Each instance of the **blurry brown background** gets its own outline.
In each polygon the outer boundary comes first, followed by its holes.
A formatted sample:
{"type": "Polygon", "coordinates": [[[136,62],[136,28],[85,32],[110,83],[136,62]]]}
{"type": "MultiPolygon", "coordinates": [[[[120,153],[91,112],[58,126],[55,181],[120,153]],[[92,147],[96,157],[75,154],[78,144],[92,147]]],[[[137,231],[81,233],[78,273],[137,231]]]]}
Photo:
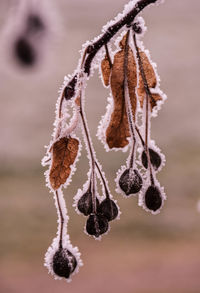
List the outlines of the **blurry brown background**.
{"type": "MultiPolygon", "coordinates": [[[[48,144],[52,130],[57,93],[65,74],[72,73],[77,64],[82,43],[98,35],[103,25],[122,10],[126,0],[53,0],[57,15],[54,20],[59,22],[59,30],[49,48],[53,53],[51,59],[42,72],[25,73],[14,67],[12,73],[12,57],[6,66],[4,60],[8,58],[6,50],[1,51],[0,81],[0,97],[1,101],[0,114],[0,233],[0,293],[46,292],[51,293],[58,292],[133,293],[200,293],[200,287],[200,215],[197,210],[197,203],[200,198],[200,153],[199,114],[200,110],[199,85],[200,67],[199,48],[200,4],[199,0],[166,0],[164,4],[157,7],[150,7],[143,13],[148,29],[144,39],[145,46],[150,50],[152,58],[158,65],[158,72],[161,78],[161,89],[169,96],[157,118],[153,120],[152,135],[166,156],[168,162],[159,175],[159,180],[164,187],[168,198],[160,215],[153,216],[137,206],[137,198],[131,197],[126,200],[116,193],[114,181],[116,171],[125,162],[127,154],[105,152],[100,142],[96,140],[95,134],[98,122],[105,111],[107,92],[103,87],[97,73],[90,81],[86,92],[87,100],[86,105],[88,118],[98,157],[102,163],[110,183],[110,187],[121,208],[121,219],[112,223],[110,233],[102,238],[101,242],[93,240],[83,233],[83,229],[85,218],[77,215],[72,207],[73,197],[85,181],[88,165],[84,150],[78,165],[78,169],[69,188],[64,191],[70,216],[69,229],[73,245],[77,245],[82,253],[84,265],[69,285],[64,281],[55,281],[43,266],[43,257],[56,232],[56,212],[53,200],[46,187],[40,160],[44,154],[44,145],[48,144]]],[[[0,0],[0,34],[9,20],[9,8],[18,1],[0,0]]]]}

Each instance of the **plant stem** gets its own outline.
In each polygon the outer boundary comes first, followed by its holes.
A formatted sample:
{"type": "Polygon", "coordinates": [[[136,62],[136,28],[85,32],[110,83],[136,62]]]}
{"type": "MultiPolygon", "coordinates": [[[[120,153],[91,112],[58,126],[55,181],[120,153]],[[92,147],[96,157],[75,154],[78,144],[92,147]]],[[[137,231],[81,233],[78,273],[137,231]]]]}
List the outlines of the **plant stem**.
{"type": "Polygon", "coordinates": [[[56,200],[58,208],[58,210],[60,218],[60,229],[59,244],[59,245],[60,250],[63,246],[62,242],[63,238],[63,232],[64,218],[61,207],[60,202],[58,191],[56,190],[55,192],[56,196],[56,200]]]}
{"type": "Polygon", "coordinates": [[[124,93],[126,108],[127,117],[130,130],[132,139],[132,149],[130,157],[129,166],[131,168],[133,168],[134,159],[135,147],[136,141],[134,131],[134,124],[132,112],[132,108],[130,99],[129,92],[127,76],[128,64],[129,45],[129,40],[130,30],[128,30],[125,43],[124,54],[124,90],[123,88],[124,93]]]}
{"type": "Polygon", "coordinates": [[[150,158],[148,143],[149,135],[149,102],[150,104],[149,98],[151,98],[153,100],[151,93],[149,89],[148,83],[146,77],[145,71],[144,70],[143,65],[140,54],[136,39],[135,32],[133,35],[134,44],[136,49],[136,53],[140,71],[144,85],[144,87],[146,95],[145,115],[145,143],[144,147],[147,157],[148,165],[149,167],[151,184],[154,185],[154,180],[153,176],[151,163],[150,158]]]}
{"type": "Polygon", "coordinates": [[[141,141],[143,147],[144,147],[145,143],[140,132],[138,127],[137,126],[136,124],[135,127],[135,128],[138,135],[141,141]]]}
{"type": "Polygon", "coordinates": [[[92,197],[93,209],[93,213],[96,213],[96,198],[95,181],[95,159],[93,150],[92,145],[91,139],[89,133],[85,117],[83,112],[82,105],[82,98],[80,93],[80,114],[82,122],[85,135],[87,143],[89,150],[90,159],[91,163],[92,173],[92,197]]]}
{"type": "Polygon", "coordinates": [[[98,164],[96,160],[95,163],[95,164],[100,175],[102,182],[104,186],[106,197],[107,198],[109,199],[110,197],[108,190],[108,188],[104,177],[98,164]]]}

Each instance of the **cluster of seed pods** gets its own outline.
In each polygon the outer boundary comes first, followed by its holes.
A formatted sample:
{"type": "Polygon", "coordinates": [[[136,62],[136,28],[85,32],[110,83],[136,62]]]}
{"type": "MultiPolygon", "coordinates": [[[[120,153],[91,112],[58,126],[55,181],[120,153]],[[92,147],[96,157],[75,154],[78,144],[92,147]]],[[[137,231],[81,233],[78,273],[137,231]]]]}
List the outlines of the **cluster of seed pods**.
{"type": "Polygon", "coordinates": [[[149,53],[144,49],[141,41],[139,35],[143,33],[145,29],[142,18],[133,24],[123,36],[122,40],[119,43],[119,51],[110,54],[108,48],[106,48],[106,55],[101,65],[104,85],[111,88],[111,100],[109,97],[109,106],[106,114],[103,118],[99,130],[99,138],[104,142],[107,150],[118,149],[122,149],[128,146],[130,147],[130,152],[126,166],[123,166],[118,172],[116,180],[117,186],[117,190],[121,191],[125,196],[128,196],[139,193],[139,204],[152,213],[157,213],[163,205],[165,195],[156,178],[156,172],[161,169],[165,162],[165,158],[153,141],[150,138],[150,127],[152,111],[157,112],[161,104],[166,98],[159,88],[159,79],[154,66],[150,59],[149,53]],[[133,42],[131,43],[130,37],[131,33],[133,37],[133,42]],[[114,63],[111,60],[111,54],[113,55],[114,63]],[[139,38],[140,48],[137,43],[139,38]]]}
{"type": "Polygon", "coordinates": [[[52,4],[47,0],[42,1],[36,0],[32,0],[26,1],[22,0],[15,3],[9,4],[8,14],[7,15],[5,25],[3,28],[1,36],[1,50],[5,57],[4,63],[9,63],[5,65],[15,66],[17,71],[22,70],[20,73],[27,72],[31,73],[37,69],[39,73],[45,60],[48,60],[48,56],[53,56],[51,52],[54,44],[55,33],[58,26],[56,19],[56,12],[52,13],[52,4]],[[8,60],[13,62],[7,62],[8,60]]]}
{"type": "Polygon", "coordinates": [[[130,1],[124,12],[123,17],[111,27],[104,28],[105,33],[92,43],[88,43],[84,46],[81,59],[73,76],[66,77],[59,96],[57,104],[55,126],[53,136],[42,163],[49,166],[45,174],[48,187],[53,192],[59,220],[58,231],[57,235],[45,256],[45,264],[53,275],[57,278],[65,278],[69,280],[82,264],[78,248],[71,245],[67,229],[68,217],[62,190],[69,184],[81,151],[81,141],[77,136],[76,132],[80,124],[82,129],[83,137],[89,160],[88,178],[82,189],[79,189],[74,198],[74,206],[77,212],[86,217],[85,232],[96,239],[98,239],[109,230],[110,222],[120,217],[120,211],[116,201],[111,195],[106,177],[98,160],[93,146],[84,109],[85,101],[85,90],[87,82],[97,66],[101,70],[103,85],[110,89],[111,94],[108,100],[107,112],[101,121],[98,130],[98,136],[107,150],[130,150],[126,165],[121,167],[117,173],[116,181],[117,185],[117,192],[121,192],[126,197],[138,194],[140,206],[154,214],[159,212],[166,197],[156,177],[156,173],[160,171],[165,162],[165,158],[150,136],[151,117],[156,115],[166,97],[159,88],[159,79],[154,65],[151,61],[149,53],[144,49],[141,39],[145,31],[144,20],[140,17],[134,18],[148,4],[155,3],[155,0],[130,1]],[[111,39],[125,23],[126,27],[115,41],[116,49],[114,52],[109,45],[111,39]],[[102,188],[101,197],[99,194],[97,180],[100,180],[102,188]],[[72,115],[69,114],[68,108],[72,108],[72,115]],[[98,59],[94,56],[98,53],[98,59]]]}

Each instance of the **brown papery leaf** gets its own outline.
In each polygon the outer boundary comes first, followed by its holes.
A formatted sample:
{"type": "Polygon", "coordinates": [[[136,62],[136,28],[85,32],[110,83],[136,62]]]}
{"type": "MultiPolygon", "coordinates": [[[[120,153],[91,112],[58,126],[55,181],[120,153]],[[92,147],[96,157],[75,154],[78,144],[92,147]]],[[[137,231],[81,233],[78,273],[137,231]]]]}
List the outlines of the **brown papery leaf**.
{"type": "Polygon", "coordinates": [[[111,73],[111,68],[109,60],[106,54],[105,56],[101,63],[101,67],[102,75],[104,83],[105,86],[109,86],[110,75],[111,73]]]}
{"type": "Polygon", "coordinates": [[[151,101],[150,99],[151,109],[152,111],[153,107],[157,105],[157,101],[162,100],[162,96],[161,98],[160,94],[156,93],[152,94],[151,93],[152,99],[151,101]]]}
{"type": "Polygon", "coordinates": [[[58,141],[54,143],[52,151],[53,153],[53,159],[51,168],[49,176],[50,182],[53,189],[56,190],[63,184],[64,184],[69,176],[71,171],[71,167],[70,167],[74,162],[76,158],[78,152],[79,142],[77,139],[73,138],[69,138],[63,137],[58,141]]]}
{"type": "MultiPolygon", "coordinates": [[[[124,58],[125,52],[124,47],[126,35],[124,37],[120,43],[121,50],[114,55],[114,61],[111,72],[111,86],[112,94],[114,101],[114,109],[108,126],[106,132],[106,141],[110,149],[111,148],[122,148],[126,146],[129,142],[127,138],[130,137],[129,126],[127,116],[125,103],[124,88],[124,58]]],[[[136,64],[132,50],[131,50],[129,46],[128,53],[128,62],[127,75],[129,94],[131,102],[133,118],[135,121],[136,103],[136,97],[135,90],[137,83],[136,64]]]]}
{"type": "MultiPolygon", "coordinates": [[[[147,80],[148,86],[150,88],[155,88],[157,84],[157,80],[155,72],[152,65],[149,60],[149,59],[146,54],[146,53],[139,50],[141,59],[143,66],[145,75],[147,80]]],[[[144,83],[140,72],[139,75],[139,86],[137,91],[140,103],[141,109],[143,106],[144,100],[146,96],[145,88],[144,87],[144,83]]],[[[156,104],[155,102],[154,104],[154,99],[150,101],[151,103],[152,109],[156,104]]],[[[161,96],[160,98],[162,99],[161,96]]]]}

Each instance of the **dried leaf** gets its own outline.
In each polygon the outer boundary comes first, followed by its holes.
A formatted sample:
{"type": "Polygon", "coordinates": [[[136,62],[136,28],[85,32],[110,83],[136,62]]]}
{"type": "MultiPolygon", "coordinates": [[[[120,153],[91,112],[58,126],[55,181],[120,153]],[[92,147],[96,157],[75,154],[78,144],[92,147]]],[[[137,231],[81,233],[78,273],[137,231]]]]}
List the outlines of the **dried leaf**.
{"type": "Polygon", "coordinates": [[[61,185],[65,183],[70,174],[71,170],[71,166],[74,162],[76,158],[78,151],[79,142],[77,139],[73,138],[69,138],[63,137],[58,141],[54,143],[52,151],[53,151],[53,160],[49,176],[51,185],[54,190],[57,190],[61,185]]]}
{"type": "Polygon", "coordinates": [[[150,100],[151,108],[152,111],[153,107],[157,105],[157,101],[162,100],[162,98],[160,94],[154,93],[156,94],[151,94],[152,98],[152,100],[150,100]]]}
{"type": "MultiPolygon", "coordinates": [[[[106,131],[106,142],[110,148],[122,148],[126,146],[129,142],[127,138],[130,137],[129,127],[126,110],[125,104],[124,87],[124,57],[125,53],[124,49],[124,44],[125,36],[120,43],[121,50],[114,55],[114,61],[111,72],[111,86],[112,94],[114,101],[114,107],[109,124],[106,131]]],[[[135,89],[137,85],[136,63],[134,57],[132,50],[129,47],[128,52],[128,62],[127,75],[129,94],[131,102],[132,108],[133,119],[135,120],[136,105],[136,98],[135,89]]]]}
{"type": "Polygon", "coordinates": [[[105,56],[101,63],[101,67],[102,75],[104,83],[105,86],[109,86],[110,75],[111,73],[111,68],[109,60],[106,54],[105,56]]]}
{"type": "MultiPolygon", "coordinates": [[[[145,52],[144,52],[140,50],[140,55],[144,70],[145,75],[146,77],[149,88],[149,89],[154,88],[156,87],[157,83],[157,78],[153,67],[149,60],[149,59],[145,52]]],[[[139,75],[139,86],[137,91],[140,103],[141,109],[143,106],[144,100],[146,96],[145,88],[144,87],[144,83],[140,72],[139,75]]],[[[151,105],[151,108],[152,110],[155,105],[156,107],[156,101],[162,99],[160,95],[159,97],[159,99],[157,93],[156,96],[153,94],[152,93],[152,98],[154,98],[150,101],[151,105]]]]}

